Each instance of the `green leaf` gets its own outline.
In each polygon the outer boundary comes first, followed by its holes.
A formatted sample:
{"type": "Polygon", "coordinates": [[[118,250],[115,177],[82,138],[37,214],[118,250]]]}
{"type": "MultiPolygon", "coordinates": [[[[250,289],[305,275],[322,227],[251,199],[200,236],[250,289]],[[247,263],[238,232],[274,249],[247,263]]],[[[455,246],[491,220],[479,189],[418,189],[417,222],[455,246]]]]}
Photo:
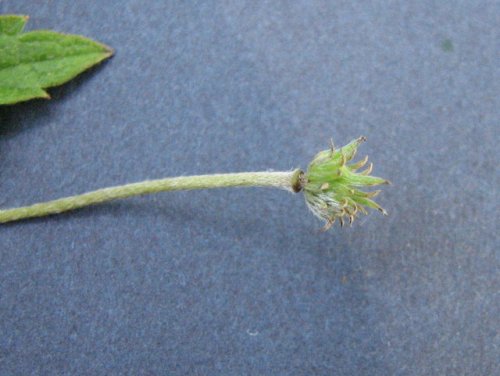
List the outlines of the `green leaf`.
{"type": "Polygon", "coordinates": [[[43,30],[21,33],[29,17],[16,15],[1,15],[0,20],[0,104],[11,104],[35,98],[50,98],[45,88],[61,85],[92,66],[111,56],[113,52],[109,47],[84,37],[76,35],[64,34],[43,30]]]}

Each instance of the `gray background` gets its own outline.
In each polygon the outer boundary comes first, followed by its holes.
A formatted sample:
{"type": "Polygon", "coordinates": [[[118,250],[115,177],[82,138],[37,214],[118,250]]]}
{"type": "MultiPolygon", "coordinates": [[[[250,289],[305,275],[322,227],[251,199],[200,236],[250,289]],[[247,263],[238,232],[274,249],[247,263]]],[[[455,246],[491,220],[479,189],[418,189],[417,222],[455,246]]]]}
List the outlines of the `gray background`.
{"type": "Polygon", "coordinates": [[[60,216],[0,226],[0,374],[170,374],[437,375],[498,375],[500,350],[498,218],[499,34],[500,6],[498,1],[266,1],[0,1],[0,12],[30,14],[29,29],[47,28],[90,36],[115,48],[114,58],[62,87],[50,90],[53,99],[0,108],[0,206],[13,207],[112,185],[173,175],[305,167],[316,151],[327,148],[330,136],[340,145],[362,134],[369,138],[360,155],[368,154],[375,163],[374,173],[394,181],[378,199],[391,215],[370,214],[349,228],[317,233],[322,224],[309,213],[301,196],[267,189],[246,189],[169,193],[117,202],[60,216]]]}

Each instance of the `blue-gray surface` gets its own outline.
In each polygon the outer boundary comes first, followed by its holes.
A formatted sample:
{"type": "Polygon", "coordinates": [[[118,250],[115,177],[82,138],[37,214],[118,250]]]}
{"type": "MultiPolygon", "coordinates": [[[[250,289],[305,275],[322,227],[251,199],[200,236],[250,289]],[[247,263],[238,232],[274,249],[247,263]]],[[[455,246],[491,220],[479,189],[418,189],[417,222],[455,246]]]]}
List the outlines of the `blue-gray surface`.
{"type": "Polygon", "coordinates": [[[362,134],[369,138],[362,149],[375,163],[375,173],[393,181],[379,199],[390,215],[385,218],[374,212],[349,228],[317,233],[322,224],[309,214],[301,196],[267,189],[246,189],[169,193],[112,203],[60,216],[0,226],[0,375],[52,374],[160,374],[435,375],[439,374],[500,375],[498,198],[499,86],[499,3],[495,1],[336,2],[228,1],[183,2],[175,1],[14,1],[0,1],[0,12],[30,14],[29,29],[47,28],[90,36],[115,48],[114,58],[60,88],[51,90],[52,101],[39,100],[0,109],[0,206],[13,207],[112,185],[172,175],[304,167],[316,151],[327,147],[331,136],[338,145],[362,134]]]}

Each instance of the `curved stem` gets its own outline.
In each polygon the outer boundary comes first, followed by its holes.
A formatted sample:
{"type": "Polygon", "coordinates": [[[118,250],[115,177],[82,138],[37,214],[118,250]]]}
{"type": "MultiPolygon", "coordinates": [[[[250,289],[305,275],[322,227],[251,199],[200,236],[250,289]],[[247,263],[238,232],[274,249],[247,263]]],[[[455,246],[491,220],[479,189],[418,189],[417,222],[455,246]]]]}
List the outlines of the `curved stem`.
{"type": "Polygon", "coordinates": [[[296,192],[300,191],[302,187],[301,179],[302,171],[298,169],[288,172],[254,172],[219,174],[176,177],[155,180],[151,180],[119,186],[106,188],[78,195],[18,208],[0,210],[0,223],[4,223],[29,218],[45,216],[64,212],[112,200],[166,191],[207,189],[229,187],[274,187],[296,192]]]}

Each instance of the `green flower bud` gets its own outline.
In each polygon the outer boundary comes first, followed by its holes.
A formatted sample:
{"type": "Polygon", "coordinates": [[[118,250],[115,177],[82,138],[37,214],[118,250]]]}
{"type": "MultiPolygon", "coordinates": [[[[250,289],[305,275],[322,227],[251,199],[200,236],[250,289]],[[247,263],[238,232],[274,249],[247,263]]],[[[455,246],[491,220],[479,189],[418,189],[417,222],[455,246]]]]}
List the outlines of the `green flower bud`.
{"type": "Polygon", "coordinates": [[[362,171],[357,172],[368,162],[368,156],[355,163],[349,163],[354,157],[360,144],[366,141],[366,137],[361,137],[336,150],[332,143],[330,149],[319,152],[310,163],[303,179],[303,188],[306,202],[311,211],[319,218],[327,222],[322,230],[328,230],[338,218],[342,227],[346,218],[351,224],[359,213],[367,214],[366,207],[376,209],[386,215],[385,210],[372,200],[381,191],[363,192],[361,188],[390,183],[387,180],[370,175],[373,166],[370,162],[369,167],[362,171]]]}

